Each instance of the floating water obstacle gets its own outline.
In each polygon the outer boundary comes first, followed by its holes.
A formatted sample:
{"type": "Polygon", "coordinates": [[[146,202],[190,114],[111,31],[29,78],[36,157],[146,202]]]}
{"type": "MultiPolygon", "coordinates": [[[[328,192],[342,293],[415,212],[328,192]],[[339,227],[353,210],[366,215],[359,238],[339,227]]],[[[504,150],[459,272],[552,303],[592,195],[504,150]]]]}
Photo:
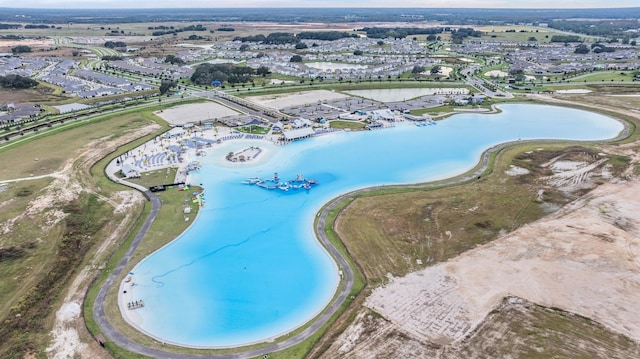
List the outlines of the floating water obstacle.
{"type": "Polygon", "coordinates": [[[298,174],[296,178],[288,181],[281,181],[277,172],[276,172],[272,178],[268,179],[263,179],[259,177],[250,177],[243,181],[242,184],[255,185],[265,189],[272,190],[277,189],[282,191],[297,190],[302,189],[309,190],[313,186],[317,185],[318,181],[314,179],[306,179],[302,174],[298,174]]]}

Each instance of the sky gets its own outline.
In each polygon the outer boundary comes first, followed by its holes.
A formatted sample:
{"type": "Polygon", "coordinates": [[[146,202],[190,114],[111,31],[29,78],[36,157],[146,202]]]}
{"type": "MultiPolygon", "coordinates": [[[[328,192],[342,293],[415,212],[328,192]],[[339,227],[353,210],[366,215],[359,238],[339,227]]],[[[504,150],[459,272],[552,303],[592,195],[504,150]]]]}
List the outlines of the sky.
{"type": "Polygon", "coordinates": [[[62,8],[66,9],[79,8],[245,8],[268,7],[379,7],[452,8],[604,8],[627,7],[640,7],[640,0],[502,0],[351,0],[347,1],[341,0],[191,0],[187,1],[165,0],[56,0],[0,0],[0,7],[31,8],[62,8]]]}

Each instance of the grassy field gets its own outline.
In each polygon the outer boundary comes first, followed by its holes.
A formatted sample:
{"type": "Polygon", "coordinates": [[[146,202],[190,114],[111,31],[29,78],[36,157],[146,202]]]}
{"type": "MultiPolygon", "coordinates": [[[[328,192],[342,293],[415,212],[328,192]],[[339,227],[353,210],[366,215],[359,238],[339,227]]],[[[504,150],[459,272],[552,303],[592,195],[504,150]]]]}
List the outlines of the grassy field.
{"type": "Polygon", "coordinates": [[[520,300],[515,304],[509,304],[506,299],[502,306],[491,313],[475,334],[468,340],[463,341],[454,354],[458,357],[479,357],[494,358],[503,357],[507,352],[510,357],[521,358],[622,358],[640,357],[640,345],[629,338],[611,331],[601,324],[592,321],[587,318],[557,309],[544,307],[520,300]]]}
{"type": "Polygon", "coordinates": [[[267,134],[270,130],[270,128],[268,128],[261,126],[256,125],[253,125],[249,126],[239,127],[235,129],[241,132],[253,134],[267,134]]]}
{"type": "Polygon", "coordinates": [[[549,174],[540,172],[535,166],[563,152],[570,158],[573,149],[565,150],[559,145],[513,147],[503,151],[497,155],[492,173],[479,180],[463,185],[446,187],[435,190],[397,190],[390,193],[376,192],[360,196],[344,209],[336,225],[337,231],[371,283],[384,283],[387,273],[399,276],[451,258],[480,244],[485,243],[543,216],[574,198],[557,189],[545,187],[546,203],[535,202],[537,190],[542,186],[536,178],[549,174]],[[513,177],[504,173],[511,163],[532,170],[532,175],[513,177]],[[523,158],[522,151],[530,151],[542,146],[546,151],[536,151],[534,158],[523,158]],[[421,259],[422,265],[415,260],[421,259]]]}
{"type": "MultiPolygon", "coordinates": [[[[483,32],[481,39],[487,41],[513,41],[526,43],[529,42],[533,43],[537,42],[542,43],[548,43],[553,35],[561,34],[549,28],[538,28],[530,26],[524,26],[514,25],[512,26],[467,26],[483,32]],[[528,41],[530,37],[535,37],[537,41],[528,41]],[[515,32],[507,32],[507,30],[515,30],[515,32]]],[[[443,41],[449,41],[451,37],[450,33],[445,33],[439,35],[443,41]]]]}
{"type": "Polygon", "coordinates": [[[331,128],[344,129],[348,129],[359,130],[364,129],[365,125],[365,124],[361,122],[349,121],[341,121],[335,120],[337,121],[332,121],[330,122],[330,126],[331,128]]]}
{"type": "Polygon", "coordinates": [[[576,76],[577,77],[567,78],[571,82],[602,82],[607,81],[612,82],[625,82],[627,81],[632,82],[634,77],[631,72],[619,71],[606,71],[602,72],[597,72],[589,74],[576,76]]]}
{"type": "Polygon", "coordinates": [[[491,110],[491,103],[486,102],[488,103],[481,105],[468,105],[460,106],[446,105],[429,108],[412,110],[409,112],[413,115],[418,116],[424,115],[435,116],[441,116],[447,114],[453,113],[457,110],[478,110],[482,109],[487,110],[491,110]]]}
{"type": "MultiPolygon", "coordinates": [[[[52,311],[64,286],[73,276],[77,267],[82,263],[87,252],[89,252],[98,239],[108,235],[104,232],[110,219],[116,221],[122,217],[112,215],[110,205],[93,195],[84,194],[70,202],[57,204],[64,206],[60,209],[65,215],[64,220],[48,231],[52,235],[39,234],[26,240],[35,241],[36,248],[41,247],[40,253],[31,252],[20,260],[12,262],[15,271],[19,265],[23,267],[18,290],[20,300],[13,302],[0,328],[0,356],[4,358],[23,358],[27,352],[42,352],[49,339],[49,331],[52,325],[52,311]],[[46,244],[38,244],[40,240],[46,240],[46,244]]],[[[27,220],[23,227],[30,227],[47,218],[27,220]]]]}
{"type": "Polygon", "coordinates": [[[550,29],[545,29],[526,26],[479,26],[481,27],[473,27],[485,33],[481,38],[484,40],[505,41],[513,41],[527,43],[549,43],[552,36],[560,33],[550,29]],[[530,37],[534,37],[538,41],[528,41],[530,37]],[[515,32],[506,32],[509,30],[515,30],[515,32]]]}
{"type": "Polygon", "coordinates": [[[79,124],[70,129],[62,131],[53,130],[36,137],[26,139],[24,143],[17,146],[5,147],[0,147],[0,154],[3,164],[0,168],[0,179],[10,179],[43,175],[61,170],[67,160],[74,157],[80,148],[97,139],[110,137],[115,138],[135,129],[153,123],[155,116],[146,111],[132,112],[126,114],[114,116],[106,115],[88,125],[79,124]]]}
{"type": "Polygon", "coordinates": [[[44,104],[62,102],[66,101],[71,97],[57,92],[55,87],[41,82],[41,85],[31,89],[18,90],[14,89],[7,89],[0,87],[0,103],[5,103],[9,102],[20,103],[24,102],[38,104],[44,104]]]}
{"type": "Polygon", "coordinates": [[[46,178],[23,183],[14,183],[6,185],[0,193],[0,223],[5,224],[12,223],[3,234],[0,244],[0,289],[0,318],[5,318],[11,307],[37,283],[39,276],[50,262],[51,255],[55,250],[62,229],[59,225],[47,231],[41,231],[39,227],[44,226],[45,219],[34,216],[31,220],[12,221],[13,219],[21,217],[26,211],[31,201],[51,183],[52,179],[46,178]]]}
{"type": "MultiPolygon", "coordinates": [[[[0,223],[10,226],[9,236],[1,242],[4,254],[0,263],[0,285],[3,289],[0,312],[4,321],[0,333],[0,357],[21,357],[27,351],[41,352],[49,339],[47,330],[52,326],[52,310],[60,299],[59,295],[80,264],[86,262],[85,255],[91,251],[98,238],[106,238],[113,228],[125,220],[123,215],[112,213],[113,207],[100,196],[86,192],[71,200],[55,192],[65,191],[65,187],[51,187],[53,180],[46,177],[42,179],[22,181],[6,185],[0,195],[0,205],[3,209],[0,216],[0,223]],[[37,206],[37,210],[29,210],[29,206],[37,206]]],[[[84,158],[80,151],[93,141],[100,140],[100,149],[108,150],[108,140],[117,140],[126,134],[153,123],[152,114],[142,112],[105,116],[98,120],[68,126],[66,130],[56,129],[44,134],[5,146],[0,151],[0,160],[4,165],[0,171],[0,179],[7,179],[45,175],[61,170],[67,162],[73,162],[72,169],[63,179],[71,184],[78,182],[89,191],[95,185],[88,175],[93,158],[84,158]]],[[[99,195],[108,197],[110,192],[105,188],[99,195]]],[[[111,189],[122,190],[121,186],[115,186],[111,189]]]]}

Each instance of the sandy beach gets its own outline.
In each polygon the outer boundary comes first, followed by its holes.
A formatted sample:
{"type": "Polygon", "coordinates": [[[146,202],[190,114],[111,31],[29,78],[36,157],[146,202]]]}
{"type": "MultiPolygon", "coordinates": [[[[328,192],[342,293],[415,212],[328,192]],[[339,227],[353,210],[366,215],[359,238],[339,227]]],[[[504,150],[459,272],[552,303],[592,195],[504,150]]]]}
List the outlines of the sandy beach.
{"type": "MultiPolygon", "coordinates": [[[[182,182],[199,184],[198,171],[190,174],[187,168],[191,162],[202,160],[203,156],[215,156],[215,158],[207,158],[207,163],[222,167],[233,167],[255,166],[269,160],[277,151],[279,147],[270,140],[271,136],[262,136],[252,135],[242,134],[225,127],[216,127],[216,129],[197,129],[172,138],[157,138],[148,142],[129,152],[129,156],[123,155],[119,157],[123,159],[121,164],[117,164],[116,159],[108,165],[107,170],[115,173],[126,165],[137,168],[143,176],[145,171],[152,171],[172,167],[178,167],[175,182],[182,182]],[[181,141],[193,139],[197,138],[213,141],[212,146],[204,149],[189,148],[182,155],[183,161],[179,162],[170,160],[175,153],[167,148],[178,145],[181,141]],[[230,152],[242,153],[251,158],[244,161],[228,161],[225,156],[230,152]],[[168,153],[161,160],[141,166],[141,158],[156,156],[163,151],[168,153]],[[217,143],[218,138],[222,141],[217,143]]],[[[120,284],[118,295],[118,302],[121,313],[126,322],[144,332],[141,328],[142,318],[137,312],[136,304],[129,310],[129,304],[140,300],[135,293],[135,275],[127,275],[120,284]]]]}

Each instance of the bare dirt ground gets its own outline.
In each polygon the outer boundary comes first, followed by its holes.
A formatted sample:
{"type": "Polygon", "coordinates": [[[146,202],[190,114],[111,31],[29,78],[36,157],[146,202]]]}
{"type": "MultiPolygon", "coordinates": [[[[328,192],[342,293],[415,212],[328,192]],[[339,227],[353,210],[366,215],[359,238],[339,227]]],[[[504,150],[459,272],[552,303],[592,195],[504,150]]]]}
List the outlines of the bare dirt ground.
{"type": "Polygon", "coordinates": [[[248,97],[248,99],[263,105],[277,109],[282,109],[287,107],[304,105],[307,104],[315,104],[319,101],[328,101],[350,97],[348,95],[326,90],[315,90],[313,91],[298,92],[293,94],[280,94],[257,96],[248,97]]]}
{"type": "Polygon", "coordinates": [[[516,296],[544,306],[558,308],[596,321],[616,333],[623,334],[636,341],[640,341],[640,315],[630,303],[640,303],[640,211],[640,181],[634,178],[624,182],[604,184],[554,214],[486,245],[467,252],[454,259],[399,278],[392,278],[389,284],[375,289],[364,304],[374,312],[362,312],[358,318],[341,336],[326,353],[325,358],[339,355],[343,357],[410,357],[436,354],[429,350],[430,346],[461,345],[508,296],[516,296]],[[389,341],[388,336],[399,342],[389,341]]]}
{"type": "MultiPolygon", "coordinates": [[[[97,139],[78,151],[77,157],[70,159],[61,171],[51,174],[55,179],[45,190],[43,194],[34,200],[23,215],[28,216],[35,213],[49,218],[51,227],[65,215],[57,209],[63,203],[71,201],[84,191],[92,192],[104,201],[112,205],[114,214],[124,214],[123,219],[109,225],[109,236],[103,240],[95,251],[92,258],[78,273],[67,290],[60,307],[56,312],[54,326],[51,332],[51,345],[46,349],[48,357],[57,358],[70,358],[74,357],[93,358],[110,357],[91,338],[85,326],[80,312],[87,288],[98,269],[94,263],[102,263],[116,241],[123,236],[135,213],[132,209],[140,206],[144,200],[141,194],[132,190],[115,192],[109,198],[97,192],[89,173],[91,166],[117,146],[145,135],[156,129],[158,125],[152,125],[119,137],[116,141],[109,138],[97,139]]],[[[31,178],[21,179],[28,182],[31,178]]]]}
{"type": "Polygon", "coordinates": [[[240,114],[238,112],[231,109],[220,104],[211,102],[207,102],[205,103],[191,104],[178,106],[168,109],[156,112],[154,114],[162,118],[169,123],[173,125],[182,125],[189,122],[198,121],[205,121],[217,118],[240,114]]]}
{"type": "MultiPolygon", "coordinates": [[[[555,158],[544,164],[553,174],[543,178],[545,185],[580,193],[580,189],[595,185],[593,177],[597,175],[600,186],[554,213],[485,245],[469,251],[451,260],[396,278],[390,277],[387,284],[374,289],[355,320],[332,344],[321,357],[372,358],[401,357],[529,357],[543,353],[547,350],[561,350],[541,357],[582,355],[586,357],[638,357],[640,350],[640,314],[634,308],[640,300],[640,184],[636,168],[640,160],[640,143],[631,143],[617,146],[606,146],[607,152],[631,157],[631,165],[620,177],[611,176],[601,160],[582,162],[555,158]],[[568,346],[561,341],[556,345],[549,344],[549,338],[571,340],[568,346]],[[533,337],[543,340],[529,343],[533,337]],[[571,349],[562,353],[563,345],[571,349]]],[[[510,176],[526,175],[525,171],[511,168],[510,176]]],[[[624,110],[624,114],[633,116],[634,112],[624,110]]]]}
{"type": "Polygon", "coordinates": [[[18,103],[41,103],[56,100],[63,100],[67,98],[65,95],[54,95],[52,88],[44,86],[38,86],[37,88],[24,90],[8,89],[0,88],[0,102],[3,103],[9,102],[18,103]]]}

